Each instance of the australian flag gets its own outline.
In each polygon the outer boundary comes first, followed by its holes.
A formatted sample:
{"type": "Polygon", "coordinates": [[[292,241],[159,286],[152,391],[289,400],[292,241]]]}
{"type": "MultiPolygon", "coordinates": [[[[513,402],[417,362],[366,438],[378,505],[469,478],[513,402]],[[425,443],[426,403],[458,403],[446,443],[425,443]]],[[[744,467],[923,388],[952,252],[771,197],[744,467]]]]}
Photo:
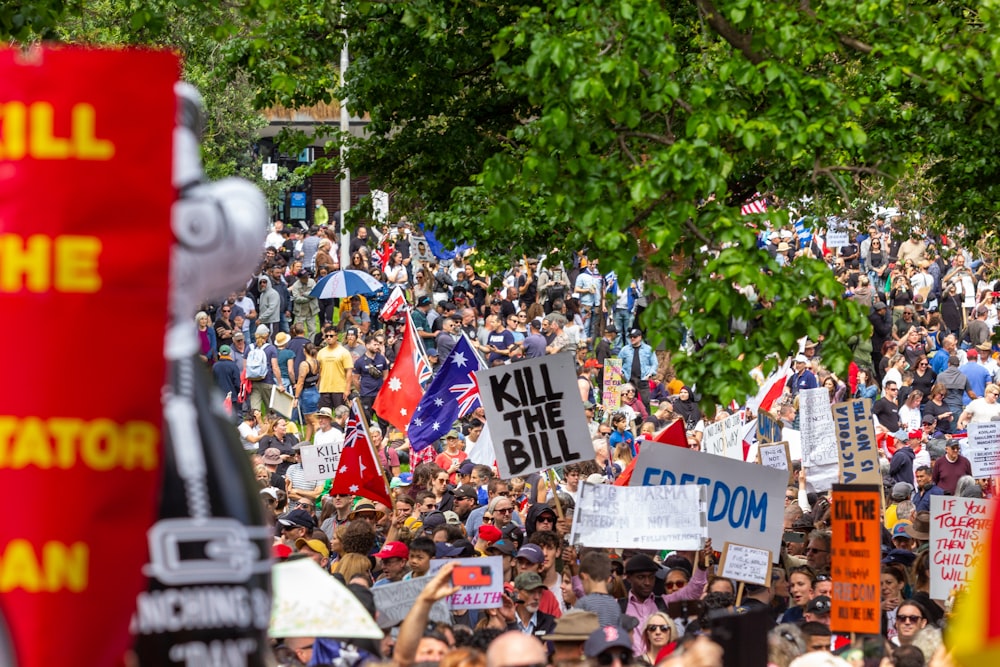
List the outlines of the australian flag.
{"type": "Polygon", "coordinates": [[[442,437],[452,428],[453,422],[478,408],[481,404],[475,372],[481,369],[481,362],[466,337],[462,336],[443,363],[443,367],[427,388],[411,419],[407,433],[413,451],[420,451],[442,437]]]}

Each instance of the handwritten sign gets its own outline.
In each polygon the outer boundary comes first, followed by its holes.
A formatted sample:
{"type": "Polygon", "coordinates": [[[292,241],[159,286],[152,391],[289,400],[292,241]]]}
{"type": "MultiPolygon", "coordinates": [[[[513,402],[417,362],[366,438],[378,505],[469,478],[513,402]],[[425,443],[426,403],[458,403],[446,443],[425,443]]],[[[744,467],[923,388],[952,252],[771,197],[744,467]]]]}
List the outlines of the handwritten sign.
{"type": "Polygon", "coordinates": [[[335,477],[341,454],[342,445],[324,445],[307,445],[299,448],[305,480],[314,482],[333,478],[335,477]]]}
{"type": "Polygon", "coordinates": [[[882,484],[874,429],[868,399],[856,399],[851,401],[838,403],[832,407],[834,418],[839,460],[839,482],[843,484],[882,484]]]}
{"type": "Polygon", "coordinates": [[[621,407],[621,392],[620,388],[624,381],[622,366],[622,360],[616,357],[614,358],[609,358],[604,361],[604,369],[602,393],[602,403],[607,411],[615,410],[621,407]]]}
{"type": "Polygon", "coordinates": [[[499,476],[504,479],[574,462],[592,459],[594,455],[576,379],[574,357],[567,352],[483,370],[476,373],[482,402],[494,445],[499,476]]]}
{"type": "Polygon", "coordinates": [[[743,454],[742,443],[740,439],[740,432],[742,424],[742,413],[736,413],[720,421],[714,422],[705,426],[703,439],[704,451],[708,453],[734,459],[742,460],[743,454]]]}
{"type": "Polygon", "coordinates": [[[631,480],[631,486],[651,486],[696,484],[708,487],[708,535],[717,545],[728,541],[778,552],[783,530],[784,494],[788,481],[788,473],[751,463],[715,456],[678,447],[649,443],[641,449],[631,480]]]}
{"type": "MultiPolygon", "coordinates": [[[[375,605],[378,610],[377,621],[380,628],[385,629],[391,628],[402,622],[413,606],[418,596],[430,580],[427,576],[393,583],[376,585],[372,589],[375,605]]],[[[448,623],[452,620],[447,601],[443,599],[435,602],[431,608],[429,620],[433,622],[441,622],[448,623]]]]}
{"type": "Polygon", "coordinates": [[[834,484],[833,489],[831,563],[831,575],[834,585],[831,594],[831,628],[834,632],[872,634],[880,633],[881,605],[880,597],[881,539],[880,510],[881,486],[834,484]]]}
{"type": "Polygon", "coordinates": [[[787,442],[778,442],[774,443],[763,443],[758,446],[758,455],[759,463],[764,466],[773,469],[786,471],[790,483],[792,479],[792,469],[790,456],[787,442]]]}
{"type": "Polygon", "coordinates": [[[771,582],[772,555],[770,551],[749,546],[726,542],[723,547],[719,564],[720,576],[734,580],[762,586],[769,586],[771,582]]]}
{"type": "Polygon", "coordinates": [[[694,550],[701,549],[708,533],[706,512],[707,488],[700,485],[627,487],[584,483],[581,487],[574,514],[571,543],[589,547],[694,550]],[[663,507],[670,507],[670,512],[664,512],[663,507]]]}
{"type": "Polygon", "coordinates": [[[461,590],[446,598],[450,610],[500,608],[503,603],[502,597],[504,580],[502,556],[483,558],[432,559],[427,577],[433,577],[445,563],[455,562],[456,566],[451,574],[454,585],[461,586],[461,590]]]}
{"type": "Polygon", "coordinates": [[[930,596],[934,599],[947,599],[955,591],[964,587],[970,580],[975,562],[984,554],[985,542],[994,522],[994,500],[959,498],[944,496],[930,496],[931,523],[929,532],[931,553],[930,566],[930,596]]]}
{"type": "Polygon", "coordinates": [[[820,387],[815,389],[807,389],[799,392],[802,463],[806,471],[807,487],[818,492],[826,492],[837,479],[839,474],[838,448],[828,389],[820,387]]]}
{"type": "Polygon", "coordinates": [[[757,429],[756,436],[759,443],[782,441],[782,423],[778,417],[772,413],[761,409],[757,414],[757,429]]]}
{"type": "Polygon", "coordinates": [[[984,422],[982,423],[969,423],[968,428],[968,438],[966,443],[962,448],[962,454],[970,461],[974,478],[979,478],[995,476],[1000,474],[1000,422],[984,422]]]}
{"type": "Polygon", "coordinates": [[[28,56],[19,48],[0,50],[0,303],[5,325],[0,332],[5,351],[24,350],[24,331],[17,323],[37,322],[42,314],[57,315],[61,325],[32,327],[29,344],[36,350],[65,350],[64,354],[8,354],[4,367],[9,385],[0,413],[0,483],[18,499],[53,488],[70,500],[72,521],[0,521],[0,663],[31,667],[71,664],[99,667],[114,664],[135,641],[128,630],[138,595],[149,583],[142,571],[150,556],[145,536],[157,514],[163,471],[163,390],[166,368],[161,341],[166,333],[171,249],[171,208],[176,197],[171,172],[177,100],[172,89],[180,74],[177,56],[167,52],[44,47],[28,56]],[[108,323],[118,319],[128,312],[128,336],[148,349],[125,363],[105,363],[108,323]],[[115,387],[113,401],[106,390],[59,390],[59,378],[99,371],[102,386],[115,387]]]}

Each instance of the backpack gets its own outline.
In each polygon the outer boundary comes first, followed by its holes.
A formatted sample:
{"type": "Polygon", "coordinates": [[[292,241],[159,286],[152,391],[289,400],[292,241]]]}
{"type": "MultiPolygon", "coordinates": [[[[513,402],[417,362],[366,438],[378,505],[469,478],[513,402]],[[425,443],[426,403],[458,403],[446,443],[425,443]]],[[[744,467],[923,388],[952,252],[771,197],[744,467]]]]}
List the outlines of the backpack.
{"type": "Polygon", "coordinates": [[[250,349],[246,358],[246,377],[252,381],[259,381],[265,379],[268,369],[267,356],[263,348],[255,346],[250,349]]]}

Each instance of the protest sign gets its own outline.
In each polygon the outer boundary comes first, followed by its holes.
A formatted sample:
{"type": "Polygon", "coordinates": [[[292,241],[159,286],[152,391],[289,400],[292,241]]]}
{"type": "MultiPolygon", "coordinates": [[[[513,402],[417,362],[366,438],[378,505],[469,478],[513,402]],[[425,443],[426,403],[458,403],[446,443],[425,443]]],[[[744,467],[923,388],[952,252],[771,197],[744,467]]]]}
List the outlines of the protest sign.
{"type": "Polygon", "coordinates": [[[341,454],[342,445],[307,445],[299,448],[305,480],[315,482],[335,478],[341,454]]]}
{"type": "Polygon", "coordinates": [[[604,360],[604,369],[602,393],[602,404],[607,411],[612,411],[621,407],[621,392],[620,388],[624,381],[622,369],[622,359],[615,357],[604,360]]]}
{"type": "Polygon", "coordinates": [[[843,484],[882,484],[874,429],[868,399],[855,399],[835,404],[832,409],[834,418],[839,460],[839,482],[843,484]]]}
{"type": "Polygon", "coordinates": [[[723,547],[719,564],[719,570],[720,576],[734,580],[762,586],[770,586],[771,580],[772,555],[769,550],[726,542],[723,547]]]}
{"type": "Polygon", "coordinates": [[[444,564],[454,562],[456,566],[452,573],[452,583],[462,589],[445,599],[450,610],[499,608],[503,603],[503,560],[499,555],[494,557],[478,558],[435,559],[431,561],[427,577],[433,577],[444,564]]]}
{"type": "Polygon", "coordinates": [[[0,50],[0,297],[4,322],[0,339],[9,353],[5,368],[10,385],[0,409],[0,485],[17,499],[54,489],[72,505],[70,521],[0,521],[0,663],[31,667],[72,664],[100,667],[116,663],[133,643],[128,629],[138,595],[147,585],[142,569],[149,557],[146,533],[157,516],[162,478],[165,362],[162,342],[168,329],[172,205],[176,197],[171,171],[177,102],[173,89],[181,71],[175,53],[61,47],[0,50]],[[123,362],[109,355],[110,333],[122,325],[145,350],[123,362]],[[58,325],[31,327],[29,348],[24,325],[51,316],[58,325]],[[99,390],[86,389],[87,379],[100,375],[99,390]]]}
{"type": "Polygon", "coordinates": [[[881,565],[881,532],[880,517],[881,487],[873,485],[854,485],[834,484],[832,510],[831,576],[834,583],[831,593],[831,628],[834,632],[872,634],[880,633],[881,605],[880,569],[881,565]]]}
{"type": "MultiPolygon", "coordinates": [[[[421,577],[393,583],[375,585],[372,589],[376,610],[378,608],[377,622],[380,628],[385,629],[391,628],[402,622],[413,606],[417,597],[424,588],[430,577],[421,577]]],[[[451,623],[451,616],[447,601],[443,599],[434,603],[430,610],[429,621],[451,623]]]]}
{"type": "Polygon", "coordinates": [[[953,592],[964,587],[970,581],[975,561],[982,556],[995,517],[993,500],[939,496],[930,496],[931,521],[929,535],[930,539],[929,546],[933,556],[930,560],[930,595],[932,599],[948,599],[953,592]]]}
{"type": "Polygon", "coordinates": [[[802,464],[806,471],[807,487],[818,492],[825,492],[837,480],[839,473],[838,449],[834,423],[829,400],[829,391],[823,387],[813,389],[803,389],[799,393],[802,464]]]}
{"type": "MultiPolygon", "coordinates": [[[[707,534],[706,502],[708,489],[700,485],[629,487],[585,483],[581,485],[574,515],[571,543],[589,547],[690,550],[701,549],[707,534]]],[[[646,446],[658,446],[653,443],[646,446]]]]}
{"type": "Polygon", "coordinates": [[[657,445],[649,442],[640,452],[631,479],[631,486],[647,486],[696,484],[708,486],[708,535],[717,545],[728,541],[777,552],[779,548],[783,529],[784,495],[788,480],[787,473],[751,463],[714,456],[678,447],[657,445]]]}
{"type": "Polygon", "coordinates": [[[1000,422],[968,423],[968,438],[966,444],[962,448],[962,454],[970,460],[973,477],[979,478],[995,476],[1000,474],[1000,422]]]}
{"type": "Polygon", "coordinates": [[[787,442],[777,442],[773,443],[763,443],[758,446],[758,462],[762,465],[769,468],[785,471],[788,475],[789,483],[791,483],[793,474],[790,455],[787,442]]]}
{"type": "Polygon", "coordinates": [[[742,424],[742,413],[736,413],[720,421],[705,425],[703,439],[704,452],[733,459],[742,460],[743,454],[742,443],[740,439],[740,432],[742,424]]]}
{"type": "Polygon", "coordinates": [[[476,373],[482,402],[494,445],[499,476],[504,479],[574,462],[592,459],[594,454],[576,378],[574,357],[567,352],[482,370],[476,373]]]}
{"type": "Polygon", "coordinates": [[[778,442],[782,440],[782,423],[778,417],[772,413],[761,409],[757,414],[757,439],[758,443],[771,442],[778,442]]]}

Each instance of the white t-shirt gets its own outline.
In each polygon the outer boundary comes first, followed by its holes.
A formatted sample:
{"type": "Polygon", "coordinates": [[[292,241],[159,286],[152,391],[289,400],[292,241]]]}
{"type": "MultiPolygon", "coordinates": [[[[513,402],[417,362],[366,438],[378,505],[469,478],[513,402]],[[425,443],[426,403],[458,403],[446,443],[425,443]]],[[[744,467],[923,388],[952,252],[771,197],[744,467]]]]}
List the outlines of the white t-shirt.
{"type": "Polygon", "coordinates": [[[258,444],[248,440],[248,436],[260,436],[260,430],[259,426],[252,426],[246,421],[241,421],[238,427],[238,431],[243,447],[246,451],[256,451],[258,448],[258,444]]]}
{"type": "Polygon", "coordinates": [[[977,423],[988,422],[1000,417],[1000,401],[989,404],[985,398],[977,398],[969,403],[964,410],[972,415],[969,423],[977,423]]]}
{"type": "Polygon", "coordinates": [[[313,442],[314,445],[329,446],[333,451],[334,467],[339,463],[339,458],[344,442],[344,433],[338,428],[334,427],[327,431],[317,430],[314,435],[313,442]]]}

